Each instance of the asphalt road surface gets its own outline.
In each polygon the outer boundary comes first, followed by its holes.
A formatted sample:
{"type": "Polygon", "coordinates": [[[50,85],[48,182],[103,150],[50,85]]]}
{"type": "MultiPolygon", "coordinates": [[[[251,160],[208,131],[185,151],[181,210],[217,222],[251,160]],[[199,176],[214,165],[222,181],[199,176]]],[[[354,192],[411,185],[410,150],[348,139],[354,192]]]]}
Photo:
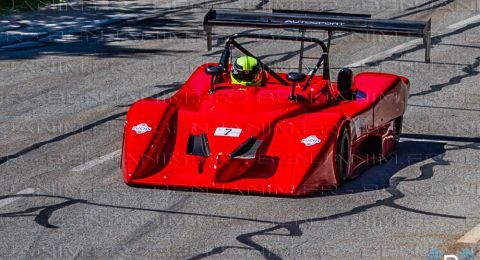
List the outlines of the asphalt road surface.
{"type": "MultiPolygon", "coordinates": [[[[62,43],[21,50],[0,51],[0,258],[70,259],[74,258],[213,259],[425,259],[435,249],[441,254],[464,254],[467,248],[479,257],[478,230],[474,228],[480,224],[480,19],[477,4],[473,0],[349,1],[256,1],[213,0],[206,2],[170,3],[157,18],[121,24],[62,43]],[[410,77],[412,89],[405,118],[403,138],[394,156],[385,163],[374,166],[358,178],[350,181],[339,190],[302,198],[290,198],[136,188],[126,186],[121,179],[119,164],[124,115],[130,104],[141,97],[165,98],[175,93],[198,64],[217,61],[224,35],[242,30],[216,29],[216,46],[208,53],[201,23],[204,13],[212,7],[255,9],[283,8],[287,9],[371,13],[374,17],[425,20],[432,18],[433,47],[431,64],[424,63],[424,51],[413,38],[363,36],[340,34],[332,43],[331,65],[336,68],[354,65],[354,71],[380,71],[396,73],[410,77]]],[[[278,68],[295,69],[299,46],[266,42],[246,45],[278,68]]]]}

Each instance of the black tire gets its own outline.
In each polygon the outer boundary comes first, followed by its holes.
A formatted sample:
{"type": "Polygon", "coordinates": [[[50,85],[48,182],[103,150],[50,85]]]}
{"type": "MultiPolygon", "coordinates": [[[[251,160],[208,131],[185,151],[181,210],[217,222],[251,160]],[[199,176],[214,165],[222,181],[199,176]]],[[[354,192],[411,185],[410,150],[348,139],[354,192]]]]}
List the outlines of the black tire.
{"type": "Polygon", "coordinates": [[[337,143],[336,160],[336,164],[337,172],[341,185],[347,180],[349,174],[350,156],[350,136],[348,132],[348,128],[344,126],[341,131],[341,133],[338,139],[337,143]]]}
{"type": "Polygon", "coordinates": [[[396,146],[398,144],[400,140],[400,136],[402,131],[403,120],[403,116],[397,117],[399,118],[394,119],[393,126],[393,131],[395,143],[396,146]]]}

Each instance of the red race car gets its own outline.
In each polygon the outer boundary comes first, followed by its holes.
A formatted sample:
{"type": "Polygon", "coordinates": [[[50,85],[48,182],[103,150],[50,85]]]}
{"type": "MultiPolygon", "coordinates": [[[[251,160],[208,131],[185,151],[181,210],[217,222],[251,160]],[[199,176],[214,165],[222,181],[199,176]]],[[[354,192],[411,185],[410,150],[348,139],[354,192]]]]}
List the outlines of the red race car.
{"type": "Polygon", "coordinates": [[[371,163],[385,158],[391,154],[398,142],[409,91],[409,80],[405,77],[383,73],[360,73],[355,76],[349,68],[339,70],[336,82],[331,81],[328,61],[330,42],[333,32],[340,31],[388,34],[423,37],[426,45],[426,58],[428,62],[430,45],[430,22],[426,22],[373,19],[366,15],[285,11],[274,11],[269,13],[210,10],[205,17],[204,23],[210,50],[213,26],[239,26],[259,28],[297,28],[303,36],[264,35],[260,34],[235,34],[228,38],[219,62],[201,65],[193,73],[178,92],[172,97],[165,100],[153,99],[141,99],[131,106],[126,117],[123,142],[122,167],[124,181],[129,185],[191,188],[207,190],[286,195],[304,195],[338,187],[349,178],[355,177],[371,163]],[[299,71],[287,73],[276,72],[236,41],[243,38],[279,41],[294,41],[301,42],[299,71]],[[301,72],[304,55],[304,42],[314,44],[323,50],[321,55],[307,75],[301,72]],[[328,32],[328,39],[325,43],[321,40],[304,36],[306,30],[324,30],[328,32]],[[245,55],[233,62],[232,52],[233,47],[245,55]]]}

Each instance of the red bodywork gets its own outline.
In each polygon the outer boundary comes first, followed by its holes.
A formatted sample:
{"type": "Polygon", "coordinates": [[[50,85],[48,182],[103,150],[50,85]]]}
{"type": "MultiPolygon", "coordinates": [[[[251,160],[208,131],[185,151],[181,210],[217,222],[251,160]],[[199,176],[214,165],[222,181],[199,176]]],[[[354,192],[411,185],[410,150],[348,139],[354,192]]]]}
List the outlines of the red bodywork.
{"type": "MultiPolygon", "coordinates": [[[[216,91],[209,94],[211,76],[205,73],[206,64],[199,67],[175,95],[167,100],[149,99],[140,100],[129,108],[125,123],[122,162],[123,179],[127,184],[172,187],[198,188],[204,190],[222,190],[268,194],[291,195],[304,195],[337,187],[340,182],[336,172],[335,160],[337,140],[343,126],[348,128],[350,135],[350,150],[349,177],[355,177],[371,162],[389,155],[394,147],[393,120],[403,115],[406,108],[409,86],[408,79],[396,75],[379,73],[359,73],[354,78],[353,90],[357,93],[354,100],[339,100],[335,83],[325,80],[320,76],[315,76],[308,89],[303,92],[299,86],[296,92],[302,97],[296,102],[287,99],[292,89],[271,78],[261,87],[245,87],[224,83],[216,87],[216,91]],[[209,152],[208,156],[189,155],[188,144],[191,135],[206,135],[209,152]],[[262,142],[256,149],[254,156],[232,157],[229,156],[251,137],[262,142]],[[238,136],[222,136],[219,128],[242,129],[238,136]]],[[[287,76],[279,72],[280,77],[287,76]]]]}

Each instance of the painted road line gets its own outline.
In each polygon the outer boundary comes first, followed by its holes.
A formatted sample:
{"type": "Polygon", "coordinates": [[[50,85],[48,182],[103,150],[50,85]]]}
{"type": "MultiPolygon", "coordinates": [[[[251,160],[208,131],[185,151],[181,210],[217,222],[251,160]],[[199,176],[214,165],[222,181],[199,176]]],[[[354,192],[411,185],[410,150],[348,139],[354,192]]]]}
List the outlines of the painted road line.
{"type": "Polygon", "coordinates": [[[408,141],[415,142],[422,142],[439,143],[448,143],[448,141],[440,140],[424,139],[407,138],[400,138],[400,142],[404,142],[408,141]]]}
{"type": "Polygon", "coordinates": [[[476,226],[468,232],[458,240],[457,239],[457,243],[464,243],[473,244],[477,243],[480,239],[480,224],[479,224],[476,226]]]}
{"type": "Polygon", "coordinates": [[[359,67],[364,65],[369,62],[374,61],[393,54],[397,52],[412,46],[415,45],[419,44],[423,42],[423,39],[417,39],[407,42],[403,43],[392,48],[381,52],[363,59],[359,61],[352,63],[346,66],[347,67],[359,67]]]}
{"type": "Polygon", "coordinates": [[[98,165],[115,158],[116,157],[120,156],[121,152],[121,150],[117,150],[115,151],[97,158],[93,160],[87,162],[81,165],[75,167],[70,170],[70,171],[77,172],[84,171],[98,165]]]}
{"type": "MultiPolygon", "coordinates": [[[[0,201],[0,208],[1,208],[17,200],[22,198],[21,196],[17,196],[15,197],[6,198],[1,200],[0,201]]],[[[27,188],[27,189],[17,192],[15,195],[31,194],[35,192],[35,189],[31,188],[27,188]]]]}
{"type": "Polygon", "coordinates": [[[469,24],[473,23],[480,20],[480,14],[475,16],[474,16],[461,21],[451,25],[446,28],[450,29],[457,29],[469,24]]]}
{"type": "MultiPolygon", "coordinates": [[[[356,62],[350,64],[345,67],[359,67],[365,65],[365,64],[385,57],[393,54],[399,51],[407,48],[417,44],[421,44],[423,41],[423,39],[416,39],[396,46],[392,48],[376,54],[368,57],[356,62]]],[[[448,26],[447,29],[457,29],[468,24],[475,22],[480,19],[480,15],[476,15],[448,26]]]]}

